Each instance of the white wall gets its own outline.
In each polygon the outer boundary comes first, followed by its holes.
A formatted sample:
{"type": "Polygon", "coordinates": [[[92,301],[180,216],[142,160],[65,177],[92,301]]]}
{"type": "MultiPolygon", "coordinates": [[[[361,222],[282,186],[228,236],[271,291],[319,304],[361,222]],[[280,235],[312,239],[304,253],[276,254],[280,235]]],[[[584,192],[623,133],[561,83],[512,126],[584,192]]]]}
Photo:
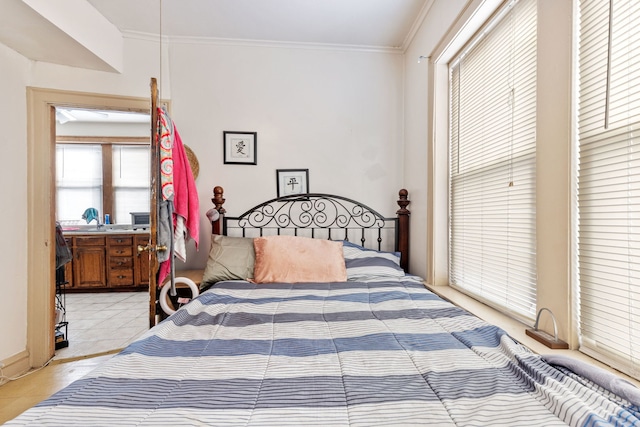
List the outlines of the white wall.
{"type": "Polygon", "coordinates": [[[411,214],[411,249],[410,272],[427,278],[427,267],[433,256],[427,249],[427,197],[429,169],[428,146],[428,121],[430,112],[428,102],[429,60],[425,58],[418,63],[419,56],[429,56],[468,1],[466,0],[435,0],[405,54],[404,105],[404,142],[405,146],[404,165],[404,182],[411,200],[409,207],[411,214]]]}
{"type": "Polygon", "coordinates": [[[403,185],[402,162],[403,57],[399,54],[281,47],[259,47],[182,43],[165,50],[162,56],[166,64],[160,72],[158,43],[140,38],[126,38],[125,43],[124,73],[118,74],[29,61],[0,44],[0,86],[3,97],[0,104],[4,125],[4,154],[14,160],[2,168],[4,206],[0,218],[5,226],[5,247],[0,262],[3,274],[0,289],[12,301],[0,311],[0,324],[13,325],[3,333],[3,343],[0,347],[0,361],[10,359],[26,350],[27,310],[26,219],[27,201],[26,86],[52,89],[148,98],[150,77],[161,77],[161,98],[171,99],[172,115],[184,141],[198,156],[201,168],[197,183],[201,204],[201,251],[195,255],[190,247],[188,267],[203,267],[207,257],[210,229],[204,214],[211,206],[212,188],[216,185],[224,186],[229,214],[238,214],[262,200],[276,196],[275,170],[279,168],[308,168],[310,172],[310,190],[318,192],[335,192],[360,200],[386,215],[392,216],[397,208],[397,192],[403,185]],[[258,131],[258,166],[222,165],[222,134],[224,130],[258,131]]]}
{"type": "MultiPolygon", "coordinates": [[[[238,215],[259,202],[276,196],[276,169],[291,168],[309,169],[309,189],[313,192],[337,193],[359,200],[389,216],[394,216],[398,191],[402,185],[402,77],[403,57],[394,53],[377,53],[282,47],[262,47],[194,44],[174,44],[171,49],[171,85],[173,118],[185,144],[191,147],[199,159],[200,175],[197,181],[203,212],[211,207],[212,188],[218,184],[225,189],[226,209],[229,215],[238,215]],[[223,165],[222,138],[224,131],[257,131],[257,165],[223,165]]],[[[202,250],[188,258],[188,267],[205,265],[211,228],[203,216],[200,236],[202,250]]]]}
{"type": "Polygon", "coordinates": [[[0,92],[2,96],[0,103],[0,116],[3,124],[2,141],[2,156],[4,160],[0,172],[2,208],[0,212],[0,224],[2,224],[3,249],[0,258],[0,270],[2,274],[0,282],[0,293],[4,302],[0,313],[0,324],[4,325],[0,350],[0,360],[25,349],[26,343],[26,308],[27,294],[26,277],[27,273],[26,254],[26,239],[27,227],[26,220],[27,192],[26,166],[27,162],[26,125],[26,88],[29,77],[30,62],[12,50],[0,44],[0,92]]]}
{"type": "MultiPolygon", "coordinates": [[[[31,85],[35,87],[71,91],[119,95],[133,97],[150,97],[150,77],[159,78],[161,74],[159,44],[151,40],[129,38],[124,41],[124,70],[122,74],[83,69],[42,62],[33,62],[31,85]]],[[[170,97],[168,81],[163,83],[161,88],[163,97],[170,97]]],[[[162,70],[163,75],[168,73],[162,70]]]]}
{"type": "MultiPolygon", "coordinates": [[[[5,297],[6,302],[0,313],[0,324],[11,325],[4,333],[0,350],[0,361],[12,363],[22,359],[27,350],[27,279],[31,270],[38,266],[27,266],[27,175],[29,159],[27,152],[27,86],[82,92],[101,93],[128,96],[148,97],[150,93],[149,85],[150,77],[159,75],[158,44],[142,40],[129,40],[125,48],[125,60],[127,71],[122,74],[88,70],[28,60],[0,43],[0,91],[3,95],[0,101],[0,110],[3,120],[3,155],[8,159],[0,170],[3,186],[2,195],[4,209],[0,210],[0,219],[4,227],[3,234],[6,243],[0,263],[3,278],[0,282],[0,290],[5,297]]],[[[50,221],[48,207],[42,206],[43,221],[50,221]]],[[[47,241],[46,235],[40,241],[47,241]]]]}

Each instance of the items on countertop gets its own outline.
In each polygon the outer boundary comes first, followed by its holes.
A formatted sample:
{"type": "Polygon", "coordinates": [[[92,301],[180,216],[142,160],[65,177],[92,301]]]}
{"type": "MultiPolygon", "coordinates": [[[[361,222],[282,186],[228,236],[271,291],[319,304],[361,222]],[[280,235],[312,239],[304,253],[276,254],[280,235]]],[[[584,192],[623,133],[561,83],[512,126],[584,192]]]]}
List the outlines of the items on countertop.
{"type": "Polygon", "coordinates": [[[83,218],[86,222],[88,224],[95,219],[98,225],[100,223],[98,210],[94,208],[87,208],[82,215],[82,220],[83,218]]]}

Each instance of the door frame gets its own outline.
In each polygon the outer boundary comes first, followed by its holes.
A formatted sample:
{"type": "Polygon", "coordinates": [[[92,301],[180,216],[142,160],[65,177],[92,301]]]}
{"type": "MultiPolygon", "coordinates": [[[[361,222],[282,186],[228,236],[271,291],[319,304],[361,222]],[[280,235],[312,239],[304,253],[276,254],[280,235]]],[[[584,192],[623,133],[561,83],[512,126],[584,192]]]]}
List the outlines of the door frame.
{"type": "Polygon", "coordinates": [[[46,89],[34,87],[27,87],[27,333],[27,350],[30,367],[39,367],[47,363],[55,355],[55,338],[54,334],[55,318],[55,219],[55,107],[68,107],[141,112],[150,113],[150,99],[146,98],[46,89]]]}

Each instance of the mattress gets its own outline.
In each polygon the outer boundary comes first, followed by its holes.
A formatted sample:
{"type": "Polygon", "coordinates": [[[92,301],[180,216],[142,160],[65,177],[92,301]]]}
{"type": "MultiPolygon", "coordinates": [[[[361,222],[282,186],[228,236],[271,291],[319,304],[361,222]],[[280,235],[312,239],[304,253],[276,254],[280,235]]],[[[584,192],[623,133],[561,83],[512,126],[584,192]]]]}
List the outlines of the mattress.
{"type": "Polygon", "coordinates": [[[633,425],[640,422],[637,406],[583,378],[549,364],[509,337],[506,333],[429,292],[417,278],[406,276],[359,282],[281,284],[255,284],[244,281],[219,282],[98,368],[6,425],[118,426],[122,425],[153,426],[304,426],[486,426],[633,425]]]}

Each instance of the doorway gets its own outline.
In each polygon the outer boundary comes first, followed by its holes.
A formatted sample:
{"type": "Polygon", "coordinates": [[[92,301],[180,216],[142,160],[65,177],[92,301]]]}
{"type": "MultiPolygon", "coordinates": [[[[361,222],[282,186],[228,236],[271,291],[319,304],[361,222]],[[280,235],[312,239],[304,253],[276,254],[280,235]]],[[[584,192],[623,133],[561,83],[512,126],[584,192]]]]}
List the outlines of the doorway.
{"type": "Polygon", "coordinates": [[[150,114],[137,112],[56,107],[55,194],[55,220],[74,256],[56,270],[56,295],[55,360],[73,358],[119,351],[148,329],[148,265],[144,264],[144,255],[136,251],[137,243],[147,244],[149,237],[149,225],[132,224],[133,213],[150,212],[150,114]],[[85,219],[86,209],[91,209],[96,215],[85,219]]]}
{"type": "Polygon", "coordinates": [[[27,281],[28,303],[27,349],[30,366],[41,366],[54,356],[55,348],[54,338],[55,276],[55,232],[54,221],[42,221],[43,215],[51,218],[55,218],[55,180],[52,175],[55,170],[55,116],[57,107],[149,113],[150,109],[150,100],[146,98],[123,97],[111,95],[60,91],[28,87],[27,92],[28,135],[27,146],[28,166],[27,170],[28,206],[27,252],[28,276],[27,281]]]}

